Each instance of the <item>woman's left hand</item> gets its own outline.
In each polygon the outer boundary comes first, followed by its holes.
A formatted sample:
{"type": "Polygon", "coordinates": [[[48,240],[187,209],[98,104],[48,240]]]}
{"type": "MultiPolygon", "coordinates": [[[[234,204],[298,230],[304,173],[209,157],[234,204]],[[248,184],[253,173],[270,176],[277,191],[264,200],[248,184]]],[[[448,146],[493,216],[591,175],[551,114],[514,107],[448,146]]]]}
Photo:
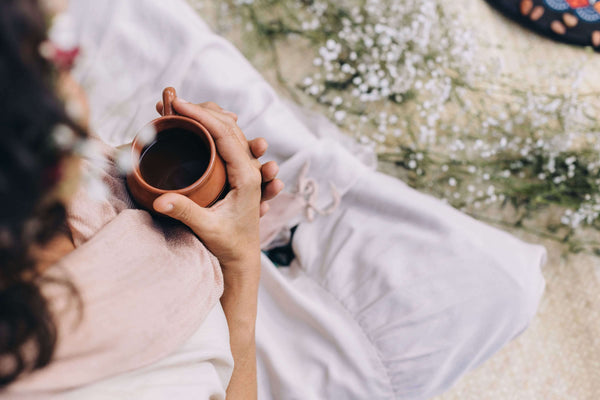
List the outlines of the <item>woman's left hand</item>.
{"type": "MultiPolygon", "coordinates": [[[[260,170],[262,178],[262,189],[260,209],[260,217],[264,216],[269,211],[269,205],[267,201],[272,199],[283,189],[284,185],[282,181],[275,179],[279,170],[278,164],[272,160],[261,165],[260,170]]],[[[264,155],[268,147],[267,141],[264,138],[260,137],[247,141],[248,149],[252,156],[257,159],[264,155]]],[[[217,116],[231,118],[237,124],[238,117],[235,113],[225,110],[217,104],[213,102],[203,102],[196,105],[215,112],[217,116]]],[[[157,112],[162,116],[163,110],[163,104],[160,100],[156,105],[157,112]]]]}
{"type": "Polygon", "coordinates": [[[171,193],[164,194],[156,199],[153,204],[155,211],[165,214],[184,223],[192,229],[205,245],[220,261],[226,282],[240,278],[256,280],[260,274],[260,257],[259,218],[269,209],[265,201],[275,196],[283,188],[283,183],[275,178],[278,167],[273,161],[262,165],[255,155],[264,153],[266,146],[264,139],[248,142],[237,124],[236,116],[218,109],[213,104],[205,105],[192,104],[176,98],[173,102],[174,110],[180,115],[196,120],[205,126],[214,139],[217,150],[225,163],[230,189],[225,197],[209,208],[201,207],[188,198],[179,194],[171,193]]]}

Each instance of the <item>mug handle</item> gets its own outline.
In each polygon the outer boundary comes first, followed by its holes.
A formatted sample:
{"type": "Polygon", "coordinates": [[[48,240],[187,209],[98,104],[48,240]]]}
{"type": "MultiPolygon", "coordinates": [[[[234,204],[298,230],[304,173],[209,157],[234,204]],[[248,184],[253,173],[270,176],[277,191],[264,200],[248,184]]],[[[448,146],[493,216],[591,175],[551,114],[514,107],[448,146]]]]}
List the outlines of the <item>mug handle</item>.
{"type": "Polygon", "coordinates": [[[176,113],[173,108],[172,103],[175,99],[177,97],[176,92],[176,91],[173,87],[168,87],[163,90],[162,96],[163,100],[163,111],[162,116],[176,115],[176,113]]]}

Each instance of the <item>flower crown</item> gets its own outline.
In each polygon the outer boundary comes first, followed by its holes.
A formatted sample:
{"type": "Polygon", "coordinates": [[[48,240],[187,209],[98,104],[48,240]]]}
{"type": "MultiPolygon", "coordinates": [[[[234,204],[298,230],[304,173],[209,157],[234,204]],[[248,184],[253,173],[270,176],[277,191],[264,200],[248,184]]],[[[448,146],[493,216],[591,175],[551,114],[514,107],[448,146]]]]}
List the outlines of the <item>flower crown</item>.
{"type": "MultiPolygon", "coordinates": [[[[80,54],[80,49],[71,19],[67,14],[61,11],[55,14],[51,14],[51,18],[50,27],[48,33],[48,39],[41,43],[39,50],[42,57],[50,61],[60,71],[67,71],[73,68],[78,55],[80,54]]],[[[46,4],[44,8],[49,9],[51,13],[54,8],[49,7],[47,2],[43,2],[46,4]]]]}
{"type": "MultiPolygon", "coordinates": [[[[39,50],[41,56],[51,62],[59,72],[66,72],[72,69],[81,53],[78,39],[72,19],[66,12],[66,0],[43,0],[39,3],[51,18],[47,35],[48,39],[41,43],[39,50]]],[[[104,200],[108,195],[109,189],[103,181],[103,171],[107,166],[107,159],[95,140],[76,135],[72,128],[61,123],[53,127],[51,137],[54,146],[62,151],[76,155],[88,162],[89,166],[80,177],[81,182],[90,196],[96,200],[104,200]]],[[[112,155],[113,161],[122,174],[128,173],[132,168],[129,149],[122,148],[115,151],[112,155]]],[[[44,180],[48,186],[52,186],[63,178],[62,165],[58,164],[49,168],[45,173],[44,180]]],[[[73,121],[78,121],[79,106],[69,99],[64,99],[66,112],[73,121]]],[[[156,132],[150,132],[151,136],[156,132]]]]}

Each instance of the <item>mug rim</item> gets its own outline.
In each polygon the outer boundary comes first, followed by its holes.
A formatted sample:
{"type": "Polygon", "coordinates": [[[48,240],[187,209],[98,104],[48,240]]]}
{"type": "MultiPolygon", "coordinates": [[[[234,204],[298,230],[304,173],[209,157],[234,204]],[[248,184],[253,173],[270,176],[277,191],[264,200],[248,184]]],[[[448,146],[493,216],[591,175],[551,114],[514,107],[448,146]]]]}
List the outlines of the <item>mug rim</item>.
{"type": "MultiPolygon", "coordinates": [[[[135,178],[144,190],[160,195],[167,193],[176,193],[184,195],[188,195],[206,183],[213,171],[216,157],[216,147],[214,141],[207,128],[199,122],[187,117],[176,115],[167,115],[155,119],[144,126],[140,132],[150,126],[156,127],[157,123],[172,121],[177,121],[184,122],[193,126],[200,130],[208,142],[210,153],[210,159],[205,171],[199,178],[190,185],[177,189],[168,190],[158,188],[149,184],[143,177],[139,167],[139,163],[142,151],[147,146],[140,146],[138,141],[139,137],[139,131],[132,142],[131,154],[133,162],[133,174],[135,178]]],[[[192,131],[193,134],[198,134],[198,131],[192,131]]],[[[157,131],[157,135],[161,132],[157,131]]]]}

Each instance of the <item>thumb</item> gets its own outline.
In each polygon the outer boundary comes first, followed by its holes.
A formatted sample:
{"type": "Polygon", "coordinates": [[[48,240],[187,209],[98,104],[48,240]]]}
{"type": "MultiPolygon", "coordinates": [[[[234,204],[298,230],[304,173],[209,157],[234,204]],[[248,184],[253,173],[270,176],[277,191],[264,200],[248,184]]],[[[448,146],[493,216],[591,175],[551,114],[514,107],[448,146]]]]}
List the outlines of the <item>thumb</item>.
{"type": "Polygon", "coordinates": [[[210,213],[207,209],[200,206],[185,196],[174,193],[167,193],[157,198],[153,203],[154,210],[160,213],[180,221],[192,229],[196,234],[200,235],[207,227],[207,223],[210,219],[210,213]]]}

